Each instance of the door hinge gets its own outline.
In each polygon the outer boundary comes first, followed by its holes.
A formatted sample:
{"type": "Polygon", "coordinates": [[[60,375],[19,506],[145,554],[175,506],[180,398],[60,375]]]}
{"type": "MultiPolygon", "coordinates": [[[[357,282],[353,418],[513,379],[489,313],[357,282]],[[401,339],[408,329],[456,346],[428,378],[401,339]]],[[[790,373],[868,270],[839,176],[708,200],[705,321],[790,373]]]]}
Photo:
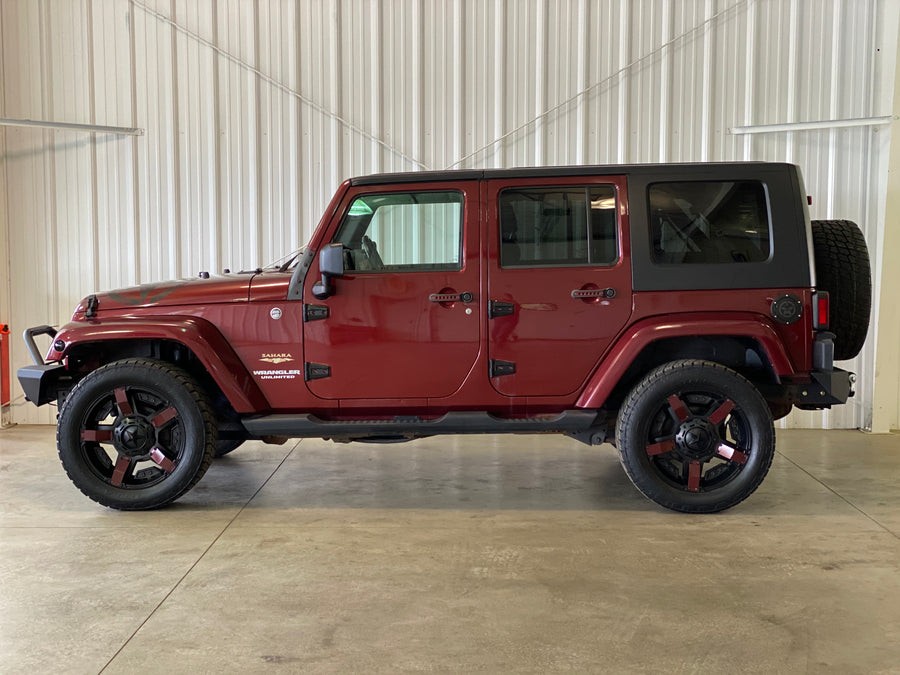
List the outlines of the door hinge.
{"type": "Polygon", "coordinates": [[[516,370],[516,364],[513,362],[491,359],[489,368],[491,378],[515,374],[516,370]]]}
{"type": "Polygon", "coordinates": [[[319,379],[327,378],[331,376],[330,366],[326,365],[306,362],[304,369],[304,380],[309,381],[319,379]]]}
{"type": "Polygon", "coordinates": [[[307,304],[304,304],[303,317],[304,322],[307,322],[326,319],[329,317],[329,310],[328,306],[307,304]]]}
{"type": "Polygon", "coordinates": [[[489,307],[488,314],[491,319],[498,317],[512,315],[515,310],[515,305],[512,303],[497,301],[489,301],[489,307]]]}

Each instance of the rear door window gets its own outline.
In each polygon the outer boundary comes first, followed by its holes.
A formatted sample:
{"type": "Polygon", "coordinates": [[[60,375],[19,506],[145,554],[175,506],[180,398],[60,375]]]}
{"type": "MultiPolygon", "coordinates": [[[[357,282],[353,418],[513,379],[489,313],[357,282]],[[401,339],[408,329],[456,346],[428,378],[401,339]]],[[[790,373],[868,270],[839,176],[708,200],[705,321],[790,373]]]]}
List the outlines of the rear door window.
{"type": "Polygon", "coordinates": [[[529,267],[605,266],[614,264],[618,258],[618,250],[615,187],[610,185],[570,186],[503,189],[499,197],[501,247],[500,252],[502,268],[529,267]]]}
{"type": "Polygon", "coordinates": [[[655,183],[649,186],[649,199],[652,252],[653,262],[663,264],[692,264],[765,262],[771,258],[771,227],[766,189],[763,183],[752,181],[692,181],[655,183]]]}

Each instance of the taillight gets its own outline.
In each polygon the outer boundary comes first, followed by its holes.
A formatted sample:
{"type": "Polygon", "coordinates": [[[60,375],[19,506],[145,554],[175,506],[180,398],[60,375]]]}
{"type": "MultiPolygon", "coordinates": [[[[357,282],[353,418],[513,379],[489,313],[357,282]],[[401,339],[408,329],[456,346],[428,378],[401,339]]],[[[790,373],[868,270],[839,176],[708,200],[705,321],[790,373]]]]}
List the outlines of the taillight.
{"type": "Polygon", "coordinates": [[[829,306],[830,302],[828,293],[824,291],[815,291],[813,299],[813,327],[817,330],[827,330],[829,322],[829,306]]]}

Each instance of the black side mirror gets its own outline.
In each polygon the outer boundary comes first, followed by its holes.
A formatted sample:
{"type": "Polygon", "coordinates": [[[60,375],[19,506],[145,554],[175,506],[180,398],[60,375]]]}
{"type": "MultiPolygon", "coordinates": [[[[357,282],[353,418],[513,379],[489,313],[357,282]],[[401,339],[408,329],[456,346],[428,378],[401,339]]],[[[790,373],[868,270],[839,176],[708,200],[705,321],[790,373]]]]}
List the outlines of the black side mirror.
{"type": "Polygon", "coordinates": [[[321,300],[329,297],[334,294],[334,286],[332,282],[332,278],[342,277],[344,272],[343,244],[339,243],[333,243],[326,246],[319,251],[319,267],[321,275],[321,280],[315,283],[312,289],[313,294],[316,298],[321,300]]]}

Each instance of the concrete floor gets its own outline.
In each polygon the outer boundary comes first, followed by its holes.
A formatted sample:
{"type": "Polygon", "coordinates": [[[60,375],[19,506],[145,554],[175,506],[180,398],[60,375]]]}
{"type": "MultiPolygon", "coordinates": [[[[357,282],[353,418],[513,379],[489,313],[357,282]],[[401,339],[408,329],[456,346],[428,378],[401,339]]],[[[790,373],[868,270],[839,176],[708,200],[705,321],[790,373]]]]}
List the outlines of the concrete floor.
{"type": "Polygon", "coordinates": [[[163,673],[439,671],[532,672],[849,673],[900,672],[900,437],[846,432],[779,431],[779,453],[767,480],[750,500],[722,515],[689,517],[659,510],[633,490],[610,447],[590,448],[561,437],[449,437],[392,446],[305,441],[278,447],[252,443],[214,464],[199,486],[171,508],[150,513],[120,513],[93,504],[68,483],[56,457],[51,427],[18,427],[0,432],[0,673],[163,673]]]}

